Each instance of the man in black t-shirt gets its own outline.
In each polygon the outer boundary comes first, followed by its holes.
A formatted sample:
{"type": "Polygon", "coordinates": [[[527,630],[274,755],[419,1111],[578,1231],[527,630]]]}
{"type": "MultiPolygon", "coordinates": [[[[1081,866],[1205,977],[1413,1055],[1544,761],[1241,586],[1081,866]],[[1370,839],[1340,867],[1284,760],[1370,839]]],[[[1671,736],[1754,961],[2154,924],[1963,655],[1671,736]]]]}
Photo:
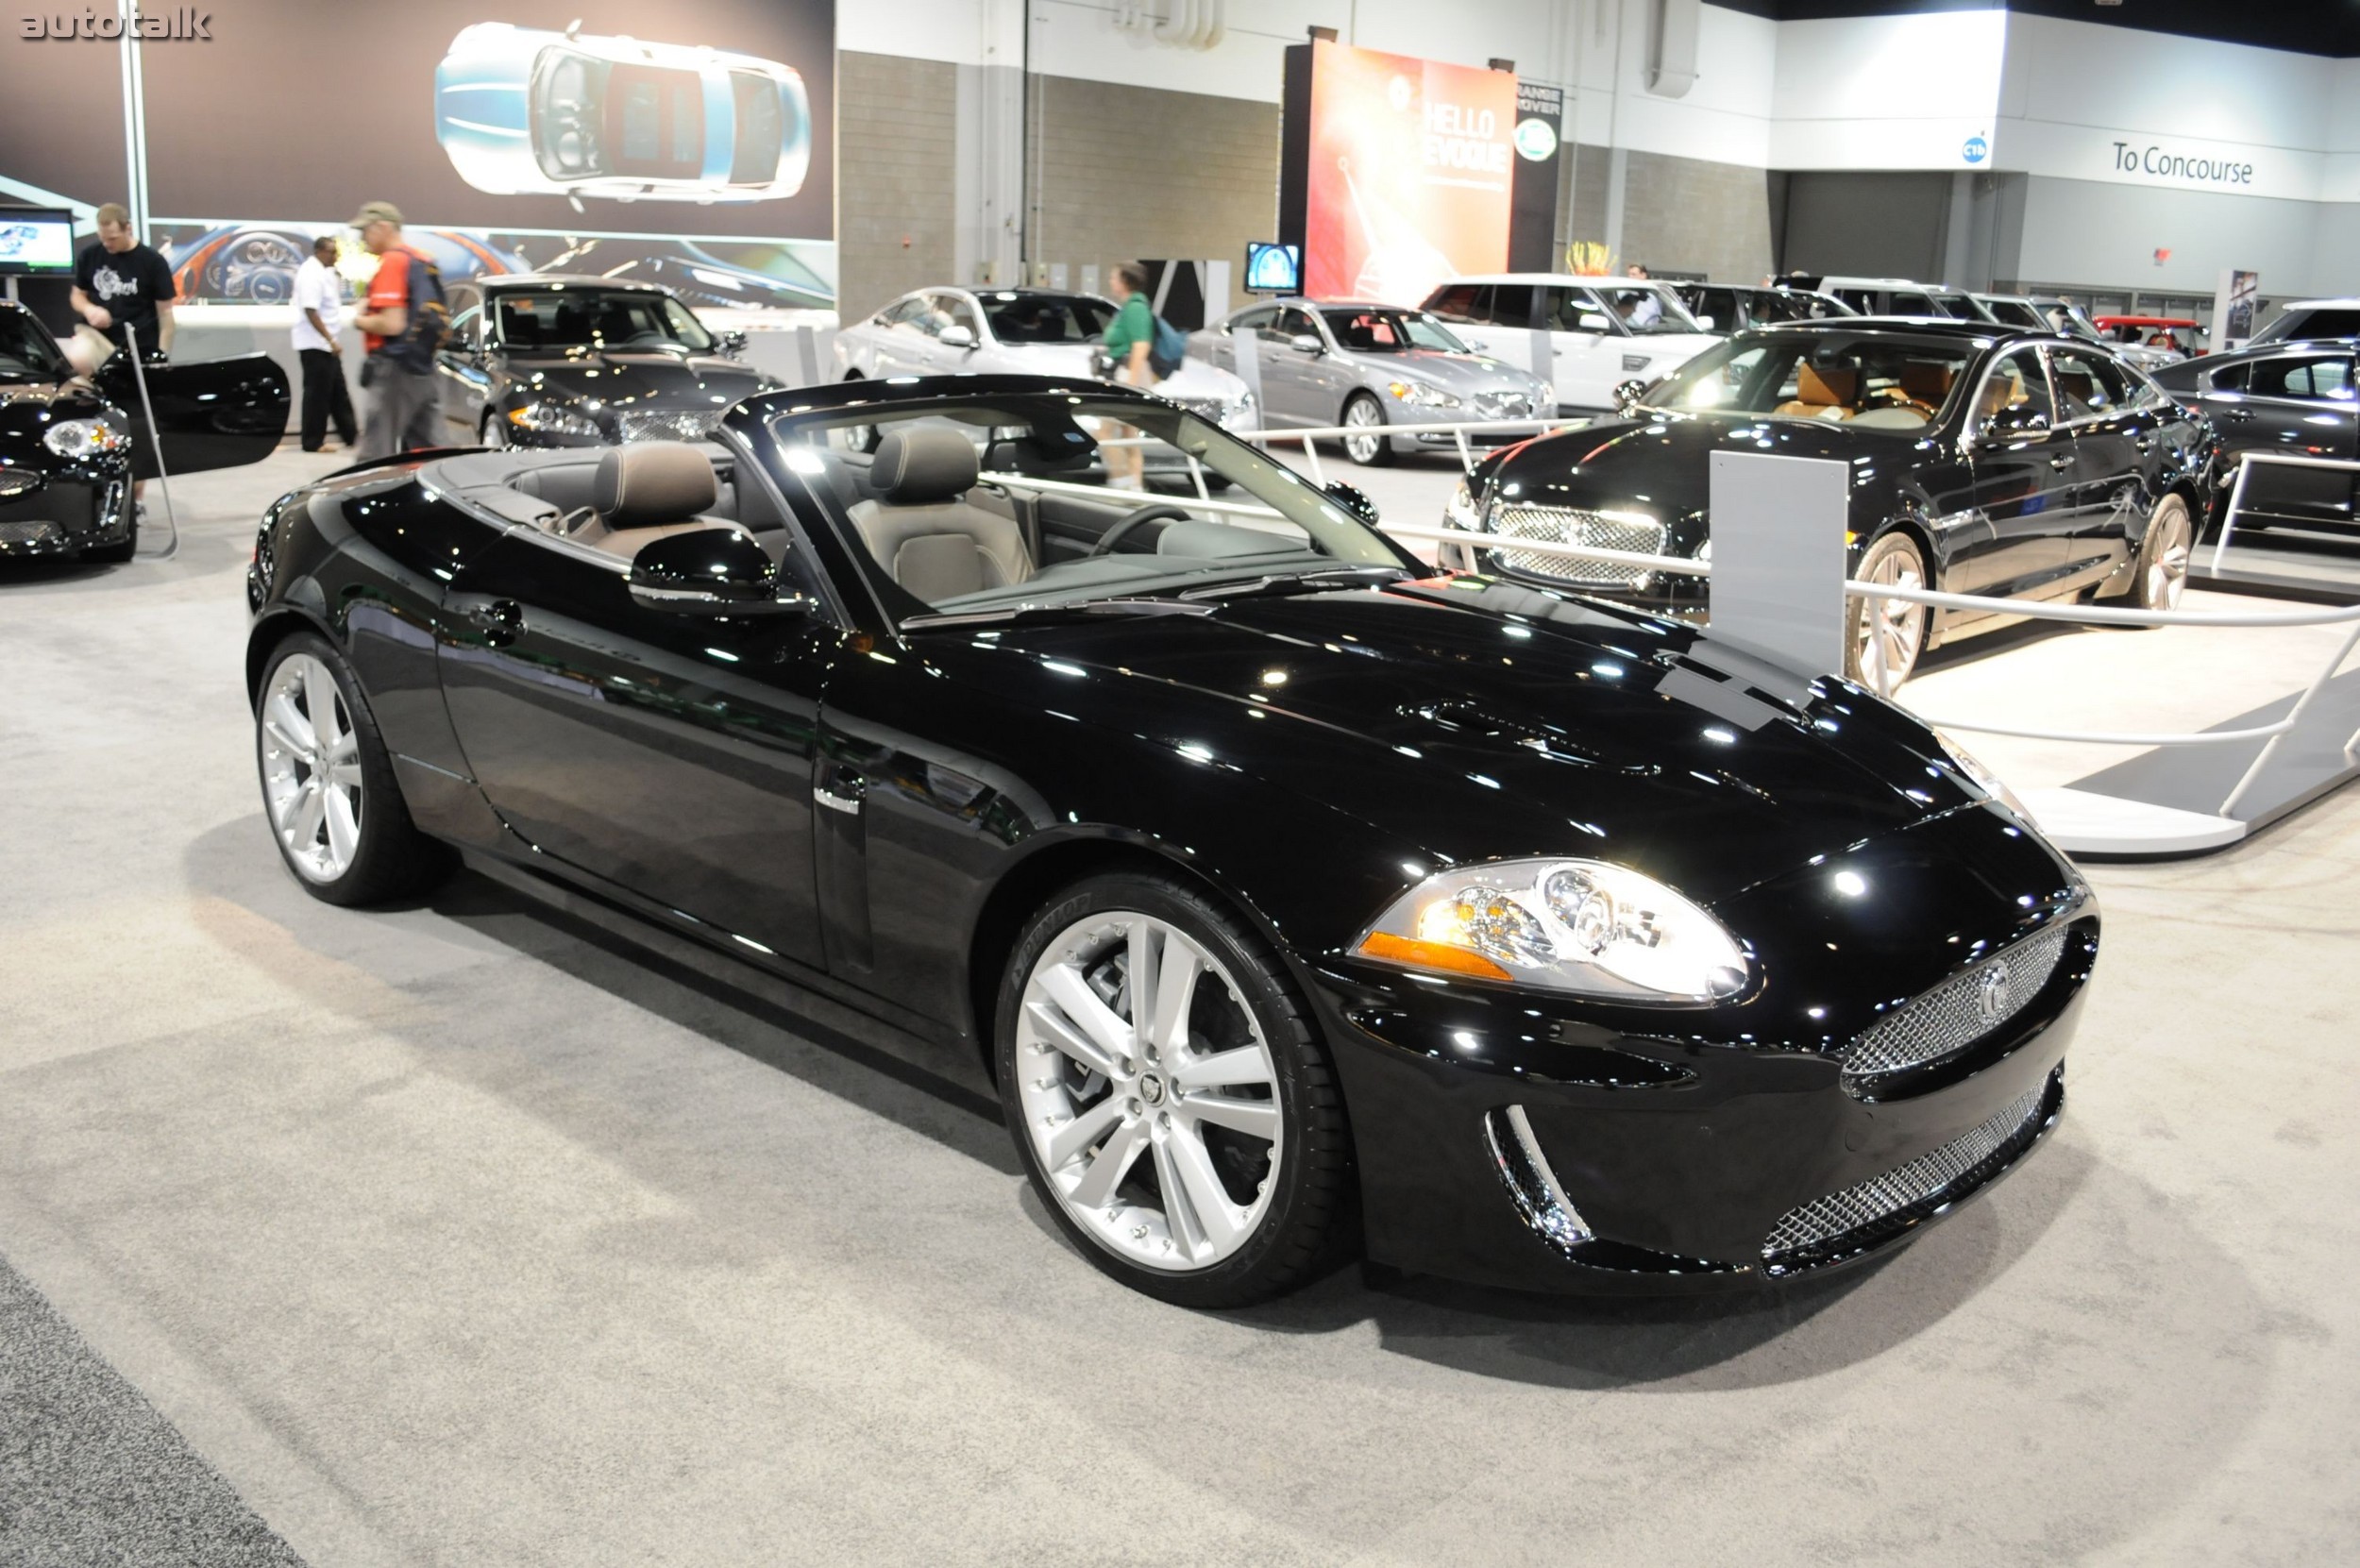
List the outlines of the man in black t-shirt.
{"type": "Polygon", "coordinates": [[[174,334],[172,305],[177,293],[170,265],[159,252],[136,240],[124,207],[110,202],[96,210],[98,241],[78,255],[70,304],[83,322],[64,348],[78,371],[87,376],[126,342],[126,327],[135,334],[143,353],[170,350],[174,334]]]}

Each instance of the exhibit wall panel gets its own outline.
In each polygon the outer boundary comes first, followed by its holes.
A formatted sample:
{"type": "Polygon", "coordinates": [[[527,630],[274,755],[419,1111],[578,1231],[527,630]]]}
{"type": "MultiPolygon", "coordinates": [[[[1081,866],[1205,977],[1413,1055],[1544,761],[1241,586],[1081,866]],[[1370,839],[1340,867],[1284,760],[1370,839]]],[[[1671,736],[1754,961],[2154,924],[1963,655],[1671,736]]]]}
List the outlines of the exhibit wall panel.
{"type": "MultiPolygon", "coordinates": [[[[1767,165],[1778,24],[1710,4],[1700,8],[1695,80],[1677,97],[1655,93],[1647,89],[1649,0],[1581,0],[1563,8],[1570,32],[1558,43],[1559,70],[1580,85],[1572,134],[1584,143],[1718,162],[1767,165]]],[[[1536,74],[1533,66],[1519,58],[1520,73],[1536,74]]]]}
{"type": "Polygon", "coordinates": [[[2338,203],[2360,202],[2360,59],[2335,61],[2325,141],[2326,148],[2321,174],[2320,199],[2338,203]]]}
{"type": "Polygon", "coordinates": [[[1029,255],[1041,261],[1099,265],[1102,284],[1114,261],[1143,257],[1241,260],[1248,240],[1268,240],[1276,233],[1279,107],[1220,96],[1066,77],[1036,76],[1032,84],[1034,213],[1029,255]]]}
{"type": "Polygon", "coordinates": [[[1778,169],[1947,170],[1978,167],[1988,160],[2012,15],[1997,10],[1944,10],[1895,16],[1791,21],[1778,24],[1768,164],[1778,169]]]}
{"type": "Polygon", "coordinates": [[[2210,295],[2223,270],[2259,271],[2263,296],[2277,299],[2318,292],[2350,290],[2359,283],[2348,250],[2322,270],[2319,241],[2321,218],[2332,210],[2315,202],[2029,176],[2016,278],[2045,282],[2099,284],[2194,295],[2210,295]],[[2171,254],[2160,266],[2153,253],[2161,247],[2171,254]]]}
{"type": "Polygon", "coordinates": [[[1951,174],[1932,171],[1795,171],[1787,177],[1781,267],[1807,272],[1922,278],[1940,278],[1946,255],[1953,186],[1951,174]]]}
{"type": "Polygon", "coordinates": [[[1700,272],[1718,281],[1757,282],[1773,271],[1768,177],[1762,168],[1634,151],[1627,155],[1620,260],[1644,263],[1656,272],[1700,272]]]}
{"type": "Polygon", "coordinates": [[[843,102],[841,117],[843,190],[839,205],[839,313],[849,323],[909,290],[952,280],[955,221],[956,126],[954,110],[958,66],[946,61],[846,51],[837,58],[843,102]]]}

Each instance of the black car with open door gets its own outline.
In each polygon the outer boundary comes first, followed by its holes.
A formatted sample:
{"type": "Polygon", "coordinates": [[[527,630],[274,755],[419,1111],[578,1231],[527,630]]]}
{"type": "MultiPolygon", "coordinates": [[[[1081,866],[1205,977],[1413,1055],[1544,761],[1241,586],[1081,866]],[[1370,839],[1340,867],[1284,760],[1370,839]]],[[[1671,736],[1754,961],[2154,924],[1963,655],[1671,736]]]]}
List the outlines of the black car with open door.
{"type": "Polygon", "coordinates": [[[858,1020],[906,1057],[994,1094],[1046,1211],[1090,1263],[1167,1301],[1229,1306],[1286,1290],[1357,1250],[1391,1265],[1531,1288],[1660,1291],[1780,1280],[1874,1257],[1996,1182],[2060,1116],[2063,1059],[2099,941],[2091,890],[1971,762],[1910,716],[1841,678],[1796,679],[1675,621],[1502,580],[1439,578],[1362,520],[1363,503],[1321,488],[1177,404],[1087,379],[978,375],[844,384],[755,397],[732,409],[717,445],[423,455],[333,475],[270,508],[256,546],[247,669],[264,813],[289,872],[325,901],[361,904],[430,887],[455,857],[751,988],[858,1020]]]}
{"type": "Polygon", "coordinates": [[[198,472],[256,463],[278,446],[290,410],[285,372],[264,355],[176,364],[159,359],[142,366],[158,430],[148,431],[134,368],[121,352],[104,363],[93,379],[79,379],[46,329],[31,312],[12,302],[0,302],[0,558],[73,555],[98,561],[128,561],[136,548],[138,522],[130,490],[134,481],[157,477],[159,458],[171,475],[198,472]]]}

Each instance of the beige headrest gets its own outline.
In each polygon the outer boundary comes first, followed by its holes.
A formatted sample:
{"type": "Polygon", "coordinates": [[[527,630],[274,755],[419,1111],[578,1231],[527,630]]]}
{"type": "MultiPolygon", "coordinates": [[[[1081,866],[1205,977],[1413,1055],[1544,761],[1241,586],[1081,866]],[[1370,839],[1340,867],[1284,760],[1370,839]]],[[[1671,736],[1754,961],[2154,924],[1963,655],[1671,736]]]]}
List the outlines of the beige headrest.
{"type": "Polygon", "coordinates": [[[960,431],[938,426],[892,428],[881,441],[869,475],[885,501],[897,505],[919,505],[952,499],[971,488],[977,481],[978,464],[975,447],[960,431]]]}

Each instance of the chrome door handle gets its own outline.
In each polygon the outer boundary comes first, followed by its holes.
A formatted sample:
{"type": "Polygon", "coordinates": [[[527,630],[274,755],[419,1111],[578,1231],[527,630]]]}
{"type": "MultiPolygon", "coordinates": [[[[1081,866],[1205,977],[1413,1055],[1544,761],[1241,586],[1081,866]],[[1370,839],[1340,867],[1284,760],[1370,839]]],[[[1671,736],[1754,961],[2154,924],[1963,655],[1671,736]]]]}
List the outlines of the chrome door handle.
{"type": "Polygon", "coordinates": [[[2151,451],[2155,444],[2154,437],[2143,435],[2134,439],[2133,444],[2135,450],[2143,455],[2151,451]]]}
{"type": "Polygon", "coordinates": [[[2054,456],[2048,460],[2048,465],[2054,470],[2063,471],[2071,466],[2074,458],[2069,454],[2054,456]]]}
{"type": "Polygon", "coordinates": [[[815,803],[824,808],[848,815],[857,816],[863,811],[867,791],[867,779],[858,773],[838,769],[830,780],[815,783],[811,793],[815,803]]]}
{"type": "Polygon", "coordinates": [[[515,600],[499,599],[477,601],[466,606],[464,612],[468,621],[483,632],[487,643],[497,647],[514,640],[526,629],[521,607],[515,600]]]}

